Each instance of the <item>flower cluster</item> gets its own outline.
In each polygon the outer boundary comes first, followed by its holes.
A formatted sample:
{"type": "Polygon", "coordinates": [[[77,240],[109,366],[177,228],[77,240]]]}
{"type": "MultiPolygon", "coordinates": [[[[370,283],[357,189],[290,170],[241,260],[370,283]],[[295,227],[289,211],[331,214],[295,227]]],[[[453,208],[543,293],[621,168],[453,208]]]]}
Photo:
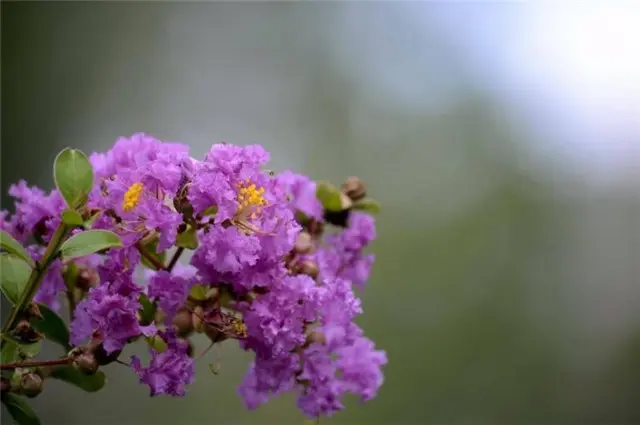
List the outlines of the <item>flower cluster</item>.
{"type": "MultiPolygon", "coordinates": [[[[85,228],[110,230],[119,236],[123,246],[69,261],[52,261],[34,300],[59,311],[64,296],[72,306],[71,346],[99,348],[103,358],[117,360],[124,346],[137,340],[147,341],[151,357],[147,364],[135,356],[129,361],[133,371],[153,395],[183,396],[194,377],[194,359],[190,337],[202,333],[214,344],[236,339],[240,347],[256,355],[238,391],[248,407],[253,409],[282,392],[296,392],[298,408],[311,417],[329,415],[344,408],[341,401],[346,392],[356,394],[364,401],[374,397],[382,383],[386,357],[353,321],[363,310],[353,287],[364,288],[375,257],[363,252],[376,237],[374,218],[356,207],[365,196],[363,183],[352,177],[336,193],[319,190],[318,183],[291,171],[276,173],[264,169],[270,155],[259,145],[241,147],[224,143],[213,145],[202,160],[191,159],[186,145],[163,142],[143,133],[117,140],[111,151],[90,155],[94,175],[93,186],[82,212],[85,228]],[[186,250],[192,251],[190,264],[179,264],[178,257],[186,250]],[[144,279],[135,271],[144,266],[144,279]]],[[[46,193],[21,181],[9,190],[16,201],[14,214],[2,211],[0,226],[28,249],[34,260],[39,260],[67,205],[58,190],[46,193]]]]}

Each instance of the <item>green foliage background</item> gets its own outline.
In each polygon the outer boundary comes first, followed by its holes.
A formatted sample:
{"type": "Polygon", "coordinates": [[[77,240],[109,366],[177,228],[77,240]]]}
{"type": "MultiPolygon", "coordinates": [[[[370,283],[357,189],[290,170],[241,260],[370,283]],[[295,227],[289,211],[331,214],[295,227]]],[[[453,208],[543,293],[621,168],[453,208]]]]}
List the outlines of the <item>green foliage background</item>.
{"type": "MultiPolygon", "coordinates": [[[[385,385],[375,400],[362,407],[352,399],[347,410],[323,424],[411,424],[640,423],[640,298],[638,262],[640,183],[627,178],[602,191],[557,158],[535,158],[528,147],[543,143],[540,134],[516,117],[459,63],[459,58],[436,33],[420,51],[390,4],[370,5],[271,3],[2,3],[2,201],[5,209],[9,184],[22,178],[46,188],[53,187],[50,167],[57,152],[69,145],[88,152],[107,149],[116,137],[143,130],[164,139],[189,142],[194,156],[202,156],[212,142],[263,143],[272,153],[274,170],[290,167],[338,184],[351,173],[368,180],[371,194],[383,203],[373,276],[363,296],[365,314],[359,322],[389,357],[385,385]],[[356,66],[363,51],[392,52],[391,59],[381,53],[377,61],[395,60],[415,71],[417,82],[432,81],[423,97],[434,104],[406,104],[388,96],[356,66]],[[339,44],[352,45],[352,58],[334,54],[339,44]],[[443,84],[456,88],[442,96],[443,84]]],[[[210,374],[206,361],[199,365],[197,382],[186,399],[152,399],[122,365],[108,366],[109,385],[100,393],[86,394],[58,382],[46,382],[45,392],[33,403],[46,424],[271,424],[302,424],[292,397],[284,397],[255,412],[246,412],[235,392],[249,357],[230,344],[217,353],[222,366],[219,376],[210,374]]],[[[410,85],[412,79],[395,77],[410,85]]]]}

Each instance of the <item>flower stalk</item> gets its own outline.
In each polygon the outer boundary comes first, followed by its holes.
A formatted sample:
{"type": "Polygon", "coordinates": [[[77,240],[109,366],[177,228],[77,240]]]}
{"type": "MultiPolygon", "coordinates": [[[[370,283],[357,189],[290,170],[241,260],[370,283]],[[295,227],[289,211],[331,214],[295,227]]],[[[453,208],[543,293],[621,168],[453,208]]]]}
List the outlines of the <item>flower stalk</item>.
{"type": "MultiPolygon", "coordinates": [[[[71,230],[66,224],[60,223],[50,240],[42,259],[36,262],[31,272],[25,288],[17,302],[11,310],[9,316],[3,326],[2,331],[2,335],[9,334],[14,329],[22,313],[28,309],[34,296],[35,296],[50,265],[56,257],[60,247],[69,234],[71,230]]],[[[3,346],[5,341],[3,338],[2,344],[3,346]]]]}

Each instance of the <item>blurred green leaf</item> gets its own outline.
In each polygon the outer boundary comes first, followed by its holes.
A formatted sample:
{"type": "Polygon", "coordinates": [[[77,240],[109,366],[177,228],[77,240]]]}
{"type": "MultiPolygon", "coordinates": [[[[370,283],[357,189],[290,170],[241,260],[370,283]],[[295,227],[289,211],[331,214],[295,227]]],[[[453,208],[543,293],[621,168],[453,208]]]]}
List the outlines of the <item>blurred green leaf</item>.
{"type": "Polygon", "coordinates": [[[65,348],[65,352],[71,348],[69,344],[70,334],[68,327],[62,318],[56,313],[43,304],[39,304],[38,306],[43,318],[41,319],[35,318],[31,320],[33,327],[38,331],[45,335],[47,339],[60,345],[65,348]]]}
{"type": "Polygon", "coordinates": [[[84,374],[71,365],[54,368],[51,377],[66,382],[79,388],[87,392],[97,392],[105,386],[106,382],[106,376],[102,371],[98,371],[94,374],[90,375],[84,374]]]}
{"type": "Polygon", "coordinates": [[[354,203],[352,208],[355,210],[358,210],[373,214],[379,213],[381,208],[379,203],[372,199],[368,198],[364,198],[354,203]]]}
{"type": "Polygon", "coordinates": [[[90,229],[98,218],[101,216],[102,212],[102,211],[99,210],[91,215],[84,223],[85,228],[90,229]]]}
{"type": "Polygon", "coordinates": [[[26,399],[15,394],[11,393],[4,393],[2,396],[2,402],[5,406],[16,424],[21,425],[40,425],[40,421],[35,412],[29,405],[26,399]]]}
{"type": "Polygon", "coordinates": [[[66,210],[61,213],[62,220],[66,225],[73,226],[83,226],[84,224],[83,218],[79,212],[72,210],[66,210]]]}
{"type": "Polygon", "coordinates": [[[218,209],[218,207],[214,205],[215,206],[211,206],[206,209],[205,210],[202,214],[203,216],[207,216],[214,215],[217,213],[218,209]]]}
{"type": "Polygon", "coordinates": [[[142,307],[140,312],[141,318],[142,323],[146,325],[151,323],[154,319],[156,314],[157,308],[155,304],[149,300],[146,294],[140,294],[139,301],[142,307]]]}
{"type": "Polygon", "coordinates": [[[190,289],[189,296],[189,297],[195,299],[193,300],[202,301],[206,299],[206,297],[207,289],[201,285],[195,285],[190,289]]]}
{"type": "MultiPolygon", "coordinates": [[[[166,250],[159,253],[156,251],[159,239],[155,236],[154,238],[142,244],[142,248],[151,256],[157,259],[160,263],[164,264],[166,260],[166,250]]],[[[157,270],[157,267],[150,261],[145,256],[141,256],[141,260],[142,264],[148,268],[153,270],[157,270]]]]}
{"type": "Polygon", "coordinates": [[[341,193],[339,189],[327,182],[322,181],[317,183],[316,195],[319,200],[323,206],[325,210],[332,211],[340,211],[343,209],[341,193]]]}
{"type": "Polygon", "coordinates": [[[159,353],[163,353],[168,347],[167,343],[159,335],[155,335],[151,337],[147,337],[146,340],[150,348],[154,349],[155,351],[159,353]]]}
{"type": "Polygon", "coordinates": [[[176,240],[176,245],[180,247],[193,250],[197,248],[199,244],[195,228],[189,226],[185,231],[178,234],[176,240]]]}
{"type": "Polygon", "coordinates": [[[6,231],[0,229],[0,245],[7,253],[15,255],[27,262],[31,267],[35,264],[33,260],[25,248],[6,231]]]}
{"type": "Polygon", "coordinates": [[[25,261],[18,257],[3,252],[0,256],[0,286],[2,291],[9,300],[14,304],[16,304],[25,288],[31,273],[31,268],[25,261]]]}
{"type": "Polygon", "coordinates": [[[63,259],[71,259],[85,256],[110,248],[123,246],[120,239],[115,233],[105,230],[87,230],[73,236],[63,243],[60,249],[63,259]]]}
{"type": "Polygon", "coordinates": [[[93,185],[93,172],[91,164],[85,154],[81,151],[76,149],[66,148],[57,155],[54,164],[54,178],[56,186],[60,192],[70,208],[74,209],[84,205],[91,190],[93,185]]]}

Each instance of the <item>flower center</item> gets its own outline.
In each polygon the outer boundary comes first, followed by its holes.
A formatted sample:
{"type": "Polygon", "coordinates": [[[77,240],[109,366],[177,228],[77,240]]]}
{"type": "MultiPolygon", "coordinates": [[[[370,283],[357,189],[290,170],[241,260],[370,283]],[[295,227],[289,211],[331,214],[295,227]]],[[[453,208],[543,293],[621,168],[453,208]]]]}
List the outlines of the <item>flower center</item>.
{"type": "Polygon", "coordinates": [[[123,205],[123,209],[126,213],[130,211],[136,206],[137,206],[140,200],[144,186],[141,182],[137,182],[132,184],[129,189],[125,192],[124,196],[123,205]]]}
{"type": "Polygon", "coordinates": [[[261,213],[261,207],[267,205],[267,201],[264,197],[265,189],[262,187],[258,187],[247,179],[245,182],[241,181],[237,183],[238,188],[237,199],[238,203],[240,204],[238,208],[238,213],[246,211],[250,208],[255,208],[251,214],[250,217],[254,219],[261,213]]]}

